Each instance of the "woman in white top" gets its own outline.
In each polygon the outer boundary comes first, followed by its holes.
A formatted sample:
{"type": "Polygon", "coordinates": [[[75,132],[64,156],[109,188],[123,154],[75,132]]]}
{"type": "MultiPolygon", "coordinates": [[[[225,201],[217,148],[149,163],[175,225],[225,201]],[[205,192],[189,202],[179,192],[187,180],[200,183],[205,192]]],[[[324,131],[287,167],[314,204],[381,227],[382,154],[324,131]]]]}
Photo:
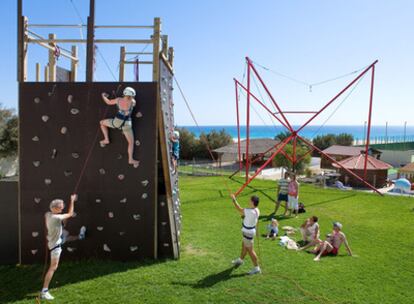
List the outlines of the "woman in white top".
{"type": "Polygon", "coordinates": [[[258,264],[258,259],[253,247],[254,237],[256,233],[256,227],[260,213],[259,209],[257,207],[259,203],[259,198],[256,196],[252,196],[250,200],[250,208],[241,208],[237,201],[235,196],[232,194],[232,200],[235,207],[238,211],[243,217],[242,229],[241,229],[243,237],[242,244],[242,248],[240,257],[232,261],[233,265],[237,267],[244,263],[244,259],[247,253],[248,253],[251,258],[254,268],[248,274],[258,274],[262,272],[258,264]]]}

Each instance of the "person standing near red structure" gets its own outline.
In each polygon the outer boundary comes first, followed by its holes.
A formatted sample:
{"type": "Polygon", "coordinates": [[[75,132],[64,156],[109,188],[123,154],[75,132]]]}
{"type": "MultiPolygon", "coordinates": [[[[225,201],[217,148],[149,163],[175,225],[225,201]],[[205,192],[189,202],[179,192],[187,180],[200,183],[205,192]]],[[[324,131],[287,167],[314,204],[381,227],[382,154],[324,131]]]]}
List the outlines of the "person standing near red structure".
{"type": "Polygon", "coordinates": [[[299,204],[298,200],[299,194],[299,184],[296,179],[296,175],[292,173],[291,178],[291,180],[288,185],[288,198],[289,212],[289,216],[292,216],[292,210],[296,217],[298,216],[299,204]]]}

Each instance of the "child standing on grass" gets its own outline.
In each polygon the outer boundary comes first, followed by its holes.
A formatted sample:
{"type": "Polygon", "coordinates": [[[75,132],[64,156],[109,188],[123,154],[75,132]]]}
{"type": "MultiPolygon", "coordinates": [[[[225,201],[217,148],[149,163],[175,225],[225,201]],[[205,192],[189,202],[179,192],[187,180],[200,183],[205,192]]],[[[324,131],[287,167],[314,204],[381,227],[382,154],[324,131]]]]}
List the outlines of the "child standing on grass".
{"type": "Polygon", "coordinates": [[[251,208],[242,208],[238,203],[235,196],[231,195],[232,199],[234,205],[237,210],[243,217],[242,232],[243,239],[242,240],[242,246],[241,253],[240,257],[232,261],[232,264],[237,267],[244,263],[244,259],[247,253],[248,253],[253,263],[254,267],[248,274],[252,275],[255,274],[260,274],[261,272],[260,266],[258,264],[258,259],[253,246],[254,241],[254,237],[256,233],[256,227],[260,213],[259,209],[257,208],[259,203],[259,198],[256,196],[252,196],[249,203],[251,208]]]}
{"type": "Polygon", "coordinates": [[[292,178],[288,185],[288,196],[289,212],[289,216],[293,215],[292,214],[292,210],[296,215],[296,217],[298,216],[299,204],[298,200],[299,190],[299,184],[296,179],[296,175],[292,174],[291,178],[292,178]]]}
{"type": "MultiPolygon", "coordinates": [[[[55,298],[48,292],[49,285],[54,273],[57,269],[62,251],[63,235],[63,222],[74,216],[74,204],[77,199],[77,194],[71,195],[69,208],[67,213],[61,214],[65,206],[63,200],[59,199],[53,200],[50,204],[50,211],[45,214],[45,223],[47,230],[47,243],[50,254],[50,266],[45,276],[42,290],[41,291],[41,299],[52,300],[55,298]]],[[[86,229],[83,225],[79,234],[78,239],[83,239],[85,236],[86,229]]]]}
{"type": "Polygon", "coordinates": [[[266,238],[267,239],[272,238],[270,239],[275,240],[278,234],[278,222],[277,220],[273,218],[271,222],[272,223],[268,225],[268,232],[266,238]]]}

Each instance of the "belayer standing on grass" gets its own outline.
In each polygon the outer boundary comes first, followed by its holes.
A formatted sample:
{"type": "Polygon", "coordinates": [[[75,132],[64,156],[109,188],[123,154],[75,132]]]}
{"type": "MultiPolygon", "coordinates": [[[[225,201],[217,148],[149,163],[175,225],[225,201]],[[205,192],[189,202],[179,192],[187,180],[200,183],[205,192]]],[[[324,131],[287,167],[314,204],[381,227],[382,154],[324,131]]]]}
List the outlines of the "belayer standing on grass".
{"type": "Polygon", "coordinates": [[[289,178],[289,173],[285,171],[284,178],[282,177],[278,182],[277,193],[276,204],[274,212],[275,216],[283,200],[285,203],[284,210],[285,208],[284,216],[288,215],[287,214],[288,207],[288,186],[290,181],[289,178]]]}
{"type": "Polygon", "coordinates": [[[296,179],[296,175],[292,173],[291,180],[288,185],[288,196],[289,212],[289,216],[291,216],[293,211],[294,215],[295,213],[297,218],[299,210],[299,184],[296,179]]]}
{"type": "Polygon", "coordinates": [[[100,125],[102,132],[104,136],[104,139],[100,141],[101,146],[104,146],[110,143],[108,131],[108,128],[118,129],[122,131],[128,143],[128,163],[138,168],[139,162],[133,158],[134,146],[135,143],[131,116],[134,108],[136,104],[135,97],[136,93],[134,89],[130,87],[126,87],[123,92],[123,97],[121,98],[109,99],[107,93],[102,93],[102,98],[107,105],[117,105],[118,111],[115,117],[110,119],[105,119],[100,121],[100,125]]]}
{"type": "Polygon", "coordinates": [[[233,265],[237,267],[244,263],[244,259],[247,253],[248,253],[251,258],[254,268],[248,273],[252,275],[255,274],[260,274],[261,272],[260,266],[258,264],[258,258],[253,246],[254,242],[254,237],[256,233],[256,227],[260,213],[259,209],[257,208],[259,203],[259,198],[256,196],[252,196],[250,199],[250,208],[242,208],[238,203],[235,196],[232,194],[232,200],[235,207],[239,213],[243,216],[242,233],[243,237],[242,242],[242,248],[240,257],[232,261],[233,265]]]}
{"type": "MultiPolygon", "coordinates": [[[[47,230],[47,243],[50,256],[50,265],[44,279],[43,287],[41,291],[41,299],[52,300],[55,298],[48,292],[49,285],[54,273],[57,269],[62,251],[63,237],[63,223],[74,215],[74,204],[77,199],[77,194],[71,194],[69,209],[67,213],[62,213],[65,206],[63,200],[59,199],[53,200],[50,204],[50,211],[45,214],[45,223],[47,230]]],[[[82,225],[78,238],[82,240],[85,236],[86,228],[82,225]]]]}

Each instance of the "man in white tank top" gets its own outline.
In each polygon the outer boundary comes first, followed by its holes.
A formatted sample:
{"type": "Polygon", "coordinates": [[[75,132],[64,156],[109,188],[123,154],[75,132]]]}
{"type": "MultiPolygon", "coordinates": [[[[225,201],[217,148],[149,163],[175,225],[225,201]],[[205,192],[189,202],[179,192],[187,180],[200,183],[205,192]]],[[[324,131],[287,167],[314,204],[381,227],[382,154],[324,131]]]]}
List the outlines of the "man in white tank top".
{"type": "Polygon", "coordinates": [[[247,253],[248,253],[251,258],[254,268],[248,274],[257,274],[261,273],[260,265],[259,267],[258,263],[258,259],[253,246],[254,241],[254,237],[256,233],[256,227],[260,213],[259,209],[257,207],[259,203],[259,198],[256,196],[252,196],[250,200],[250,208],[241,208],[237,201],[235,196],[232,194],[232,200],[234,205],[237,210],[243,217],[242,230],[241,228],[243,238],[242,241],[242,248],[240,257],[232,261],[233,265],[237,267],[244,263],[244,259],[247,253]]]}

